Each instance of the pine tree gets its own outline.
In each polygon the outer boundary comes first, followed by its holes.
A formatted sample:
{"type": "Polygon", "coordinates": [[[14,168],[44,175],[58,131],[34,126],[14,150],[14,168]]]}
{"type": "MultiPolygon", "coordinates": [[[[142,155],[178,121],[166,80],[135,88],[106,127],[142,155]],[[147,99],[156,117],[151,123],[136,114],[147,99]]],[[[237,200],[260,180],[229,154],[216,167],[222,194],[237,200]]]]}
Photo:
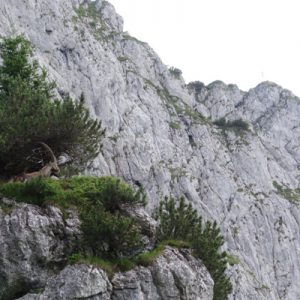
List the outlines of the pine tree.
{"type": "Polygon", "coordinates": [[[57,156],[63,152],[71,156],[73,165],[77,167],[84,167],[100,152],[100,141],[105,132],[101,128],[101,121],[91,119],[89,112],[84,106],[84,96],[74,102],[70,97],[59,100],[54,97],[55,83],[47,80],[48,75],[46,70],[40,68],[36,60],[31,60],[31,49],[30,44],[22,35],[11,38],[5,38],[0,45],[0,54],[3,61],[0,71],[0,175],[8,175],[21,172],[26,168],[33,169],[38,169],[42,166],[33,163],[28,159],[32,154],[37,142],[42,141],[49,145],[57,156]]]}
{"type": "Polygon", "coordinates": [[[201,215],[200,217],[196,210],[182,198],[178,201],[173,198],[165,198],[160,204],[154,215],[155,219],[159,220],[159,226],[157,230],[157,237],[159,242],[171,239],[179,240],[189,242],[192,246],[194,255],[201,259],[208,270],[214,282],[214,300],[222,300],[227,299],[232,290],[232,286],[229,278],[227,277],[225,272],[227,267],[227,253],[219,250],[224,243],[224,239],[216,222],[207,221],[203,227],[201,215]]]}
{"type": "Polygon", "coordinates": [[[160,204],[154,215],[155,219],[159,220],[160,225],[157,230],[157,240],[162,241],[168,239],[188,240],[192,238],[193,230],[197,224],[201,224],[201,217],[198,217],[197,210],[193,209],[191,204],[186,203],[183,197],[180,198],[178,205],[176,199],[166,197],[160,204]]]}

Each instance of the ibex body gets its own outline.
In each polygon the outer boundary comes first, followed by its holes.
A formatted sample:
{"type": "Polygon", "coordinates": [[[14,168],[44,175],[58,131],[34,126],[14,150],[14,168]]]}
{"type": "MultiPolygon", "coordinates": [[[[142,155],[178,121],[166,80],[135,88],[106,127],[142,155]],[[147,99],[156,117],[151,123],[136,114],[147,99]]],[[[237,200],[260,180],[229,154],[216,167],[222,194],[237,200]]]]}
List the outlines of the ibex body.
{"type": "Polygon", "coordinates": [[[26,182],[34,178],[39,177],[49,177],[53,174],[59,174],[60,170],[59,166],[58,165],[57,160],[53,152],[50,147],[46,144],[42,142],[37,143],[40,144],[48,153],[51,157],[51,161],[46,164],[43,168],[38,171],[27,173],[25,172],[21,174],[16,176],[9,181],[11,182],[15,182],[17,181],[26,182]]]}

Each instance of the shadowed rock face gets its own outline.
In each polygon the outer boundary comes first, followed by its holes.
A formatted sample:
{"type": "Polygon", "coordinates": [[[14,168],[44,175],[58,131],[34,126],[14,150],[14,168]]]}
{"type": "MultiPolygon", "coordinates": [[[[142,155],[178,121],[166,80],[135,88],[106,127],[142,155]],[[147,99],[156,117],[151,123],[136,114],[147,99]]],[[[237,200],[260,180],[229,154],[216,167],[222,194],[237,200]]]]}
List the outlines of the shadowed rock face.
{"type": "Polygon", "coordinates": [[[150,211],[162,196],[171,194],[175,196],[184,195],[199,211],[205,218],[218,220],[225,238],[227,247],[240,261],[229,270],[235,287],[231,299],[300,299],[300,250],[298,193],[294,190],[299,187],[300,163],[300,100],[290,92],[273,83],[265,82],[247,92],[240,91],[235,85],[227,85],[218,81],[207,86],[187,87],[182,78],[175,78],[150,47],[122,32],[122,20],[114,11],[113,7],[105,1],[97,1],[94,5],[88,1],[0,0],[0,34],[5,36],[15,33],[24,33],[34,46],[34,55],[49,71],[52,79],[57,81],[59,95],[69,94],[79,96],[82,91],[86,94],[87,104],[94,115],[102,119],[108,135],[103,142],[103,154],[97,158],[89,173],[99,175],[117,175],[129,182],[142,184],[148,194],[150,211]],[[230,121],[241,118],[250,124],[250,131],[244,132],[228,128],[223,130],[211,122],[225,116],[230,121]]]}

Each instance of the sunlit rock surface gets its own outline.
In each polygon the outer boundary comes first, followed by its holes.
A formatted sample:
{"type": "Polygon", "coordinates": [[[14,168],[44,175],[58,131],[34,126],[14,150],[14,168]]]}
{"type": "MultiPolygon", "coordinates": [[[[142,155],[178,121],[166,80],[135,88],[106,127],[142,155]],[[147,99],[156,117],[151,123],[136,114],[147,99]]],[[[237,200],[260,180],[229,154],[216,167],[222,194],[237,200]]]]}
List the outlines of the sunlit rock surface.
{"type": "MultiPolygon", "coordinates": [[[[99,175],[116,175],[133,184],[143,185],[148,195],[150,211],[164,195],[185,196],[206,219],[215,219],[220,225],[226,241],[225,247],[239,262],[228,269],[234,286],[231,299],[300,299],[300,280],[299,191],[300,159],[300,100],[290,92],[273,83],[265,82],[247,92],[241,91],[234,85],[227,85],[219,81],[206,86],[200,84],[187,86],[181,77],[176,78],[161,61],[155,52],[146,44],[137,40],[122,30],[122,20],[107,1],[98,1],[92,5],[90,1],[0,0],[0,34],[4,36],[22,32],[34,45],[34,54],[40,64],[48,69],[51,77],[57,81],[59,95],[71,94],[78,97],[83,91],[89,107],[93,115],[100,118],[107,129],[107,136],[103,141],[103,154],[98,157],[89,173],[99,175]],[[212,122],[224,117],[231,121],[241,118],[250,124],[250,131],[218,128],[212,122]]],[[[195,62],[201,69],[201,60],[195,62]]]]}

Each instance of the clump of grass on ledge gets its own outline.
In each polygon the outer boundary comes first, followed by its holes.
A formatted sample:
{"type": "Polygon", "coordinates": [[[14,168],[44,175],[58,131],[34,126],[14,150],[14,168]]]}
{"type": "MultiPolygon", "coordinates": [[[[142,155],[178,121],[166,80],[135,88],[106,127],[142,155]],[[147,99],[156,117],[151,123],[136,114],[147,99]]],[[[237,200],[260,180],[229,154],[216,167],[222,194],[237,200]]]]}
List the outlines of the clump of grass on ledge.
{"type": "Polygon", "coordinates": [[[85,206],[96,204],[101,202],[106,210],[113,212],[120,209],[123,204],[141,205],[146,206],[146,199],[145,194],[142,188],[137,191],[135,191],[128,185],[117,178],[108,176],[104,177],[81,176],[77,176],[67,179],[56,180],[41,178],[42,177],[36,178],[25,183],[17,182],[2,184],[0,187],[0,193],[7,197],[13,198],[18,202],[23,202],[31,204],[42,205],[48,202],[54,203],[64,208],[74,205],[81,209],[85,206]]]}
{"type": "Polygon", "coordinates": [[[112,278],[114,274],[116,271],[116,266],[110,261],[102,259],[98,257],[91,257],[93,256],[85,257],[83,256],[79,253],[73,253],[68,259],[69,264],[73,265],[74,264],[80,263],[85,264],[96,266],[100,268],[106,272],[109,278],[112,278]]]}
{"type": "Polygon", "coordinates": [[[148,266],[152,265],[157,258],[161,255],[167,245],[168,246],[175,248],[192,248],[192,246],[189,242],[178,240],[165,240],[160,243],[156,248],[151,251],[142,253],[138,255],[135,259],[137,265],[148,266]]]}
{"type": "Polygon", "coordinates": [[[125,215],[122,209],[122,205],[129,205],[133,206],[146,204],[145,194],[142,188],[136,191],[119,179],[112,177],[91,177],[79,176],[67,179],[57,180],[37,178],[26,183],[11,183],[3,184],[0,188],[0,193],[6,197],[13,198],[18,202],[23,202],[43,206],[47,204],[56,205],[64,210],[71,207],[76,208],[79,213],[82,223],[81,228],[84,238],[84,246],[92,250],[95,256],[115,258],[121,256],[123,256],[140,247],[140,229],[135,220],[125,215]]]}
{"type": "Polygon", "coordinates": [[[141,253],[136,259],[136,263],[139,265],[145,266],[146,267],[153,264],[156,259],[161,255],[165,248],[165,246],[163,245],[158,245],[154,250],[147,252],[141,253]]]}
{"type": "Polygon", "coordinates": [[[180,129],[180,124],[176,122],[170,122],[169,125],[170,128],[175,129],[175,130],[180,129]]]}
{"type": "Polygon", "coordinates": [[[137,263],[134,259],[126,258],[109,259],[105,259],[95,256],[83,256],[83,255],[79,253],[75,253],[68,257],[68,263],[72,265],[75,264],[80,263],[84,264],[91,265],[98,267],[105,271],[110,279],[112,279],[113,275],[118,272],[123,272],[128,271],[136,267],[137,263]]]}
{"type": "Polygon", "coordinates": [[[230,266],[232,266],[240,263],[240,261],[238,257],[234,255],[230,254],[227,253],[227,260],[230,266]]]}
{"type": "Polygon", "coordinates": [[[137,266],[142,266],[147,267],[152,265],[155,261],[164,251],[166,246],[177,248],[191,248],[191,244],[185,241],[175,240],[166,240],[156,246],[153,250],[139,254],[133,257],[109,259],[99,258],[101,257],[84,256],[79,253],[75,253],[70,256],[68,260],[69,264],[81,263],[90,264],[99,267],[105,271],[111,279],[115,273],[120,271],[124,272],[132,269],[137,266]]]}

